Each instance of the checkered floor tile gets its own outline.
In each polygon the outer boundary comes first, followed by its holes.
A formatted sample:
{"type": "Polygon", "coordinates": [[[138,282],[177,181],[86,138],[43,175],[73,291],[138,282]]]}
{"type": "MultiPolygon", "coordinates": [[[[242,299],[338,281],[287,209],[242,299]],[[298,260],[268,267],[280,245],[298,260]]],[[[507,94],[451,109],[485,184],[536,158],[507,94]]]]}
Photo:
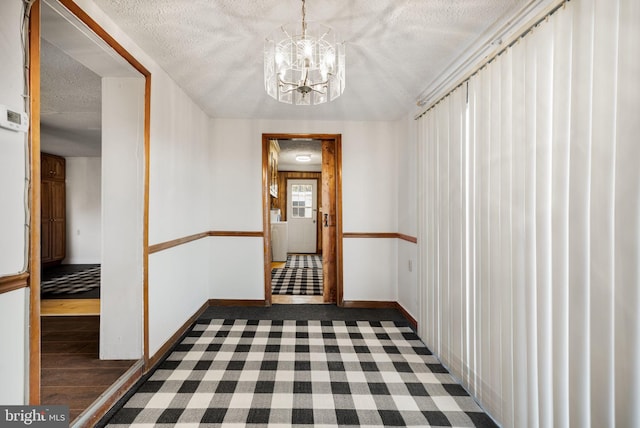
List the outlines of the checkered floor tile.
{"type": "Polygon", "coordinates": [[[281,269],[272,269],[272,294],[283,295],[322,295],[323,289],[323,273],[322,269],[314,269],[285,268],[281,269]]]}
{"type": "Polygon", "coordinates": [[[100,280],[101,270],[100,265],[96,267],[92,267],[82,271],[69,273],[46,280],[41,282],[41,293],[54,295],[61,294],[73,294],[83,292],[97,288],[100,286],[100,280]]]}
{"type": "Polygon", "coordinates": [[[410,328],[393,322],[348,321],[204,320],[197,324],[151,376],[111,419],[108,426],[231,426],[278,427],[301,426],[327,427],[344,426],[421,426],[495,427],[495,425],[461,386],[456,383],[410,328]]]}
{"type": "Polygon", "coordinates": [[[322,255],[306,255],[288,254],[285,268],[307,268],[322,269],[322,255]]]}

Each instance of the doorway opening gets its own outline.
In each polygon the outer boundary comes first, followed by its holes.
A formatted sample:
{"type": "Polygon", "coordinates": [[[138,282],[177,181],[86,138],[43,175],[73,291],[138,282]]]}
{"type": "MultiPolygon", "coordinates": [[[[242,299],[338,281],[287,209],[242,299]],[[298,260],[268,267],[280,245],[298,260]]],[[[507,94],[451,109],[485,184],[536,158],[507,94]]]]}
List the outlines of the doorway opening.
{"type": "Polygon", "coordinates": [[[31,9],[29,23],[31,110],[30,166],[31,172],[30,213],[31,218],[29,263],[30,283],[30,325],[29,404],[67,403],[76,422],[88,420],[102,408],[104,400],[119,393],[117,383],[131,382],[140,377],[148,356],[146,273],[148,250],[148,174],[150,90],[150,73],[72,0],[36,0],[31,9]],[[41,270],[44,265],[83,261],[89,256],[100,264],[98,276],[100,298],[92,316],[70,317],[74,309],[67,306],[63,314],[42,320],[41,289],[41,270]],[[87,102],[86,92],[89,86],[99,91],[99,95],[90,97],[92,106],[66,104],[75,98],[87,102]],[[55,227],[44,226],[46,208],[54,201],[59,210],[53,210],[49,220],[55,227]],[[57,391],[58,385],[45,383],[53,378],[64,381],[69,390],[57,391]],[[80,355],[59,355],[68,348],[88,350],[80,355]],[[60,76],[77,77],[68,88],[63,87],[60,76]],[[97,136],[99,147],[87,152],[91,136],[97,136]],[[57,394],[77,395],[77,404],[57,394]],[[95,394],[78,393],[77,388],[92,388],[95,394]],[[55,156],[41,155],[41,150],[59,153],[55,156]],[[52,188],[51,198],[45,199],[43,192],[52,188]],[[64,96],[51,96],[41,91],[58,92],[64,96]],[[83,377],[80,368],[95,375],[83,377]],[[78,338],[91,343],[78,345],[78,338]],[[70,66],[75,73],[63,73],[70,66]],[[91,197],[91,201],[82,200],[82,195],[91,197]]]}
{"type": "Polygon", "coordinates": [[[269,304],[288,303],[334,303],[342,306],[342,247],[340,238],[342,230],[341,216],[341,134],[263,134],[263,201],[265,302],[269,304]]]}

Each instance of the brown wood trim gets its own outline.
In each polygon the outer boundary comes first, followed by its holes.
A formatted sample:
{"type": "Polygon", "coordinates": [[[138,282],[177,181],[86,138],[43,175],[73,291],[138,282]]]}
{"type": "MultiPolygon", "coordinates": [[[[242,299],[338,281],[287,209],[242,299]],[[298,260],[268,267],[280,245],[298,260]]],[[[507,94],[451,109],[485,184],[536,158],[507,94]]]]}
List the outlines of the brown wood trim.
{"type": "Polygon", "coordinates": [[[414,243],[417,243],[417,238],[407,235],[399,233],[389,232],[347,232],[343,234],[343,238],[376,238],[399,239],[414,243]]]}
{"type": "Polygon", "coordinates": [[[379,232],[377,233],[355,232],[347,232],[342,234],[344,238],[394,238],[392,239],[398,238],[398,234],[396,233],[379,232]]]}
{"type": "Polygon", "coordinates": [[[264,237],[266,232],[260,231],[210,231],[207,232],[208,236],[223,237],[264,237]]]}
{"type": "Polygon", "coordinates": [[[418,325],[416,319],[412,316],[409,313],[399,302],[395,302],[396,304],[395,306],[398,311],[406,318],[409,323],[413,328],[413,329],[417,331],[417,327],[418,325]]]}
{"type": "Polygon", "coordinates": [[[152,74],[114,38],[81,8],[76,4],[74,0],[57,0],[81,21],[102,39],[111,47],[130,64],[137,70],[146,77],[152,74]]]}
{"type": "Polygon", "coordinates": [[[260,300],[238,299],[209,299],[208,304],[210,306],[233,306],[256,307],[261,307],[270,306],[269,302],[265,300],[260,300]]]}
{"type": "Polygon", "coordinates": [[[31,7],[29,19],[29,52],[30,119],[29,141],[30,165],[30,198],[29,267],[30,304],[29,319],[29,405],[40,405],[41,379],[41,334],[40,299],[41,243],[41,188],[40,184],[41,176],[40,141],[40,41],[41,35],[40,10],[41,4],[38,0],[31,7]]]}
{"type": "Polygon", "coordinates": [[[343,301],[343,307],[348,308],[360,308],[377,309],[386,308],[397,309],[397,302],[389,301],[363,301],[357,300],[359,301],[343,301]]]}
{"type": "Polygon", "coordinates": [[[149,358],[149,284],[148,280],[149,266],[149,256],[150,252],[149,243],[149,198],[150,176],[150,138],[151,116],[151,93],[152,89],[151,82],[152,75],[148,73],[145,77],[144,134],[144,185],[143,208],[143,358],[145,366],[148,366],[149,358]]]}
{"type": "Polygon", "coordinates": [[[173,240],[160,243],[149,246],[149,254],[152,254],[161,251],[184,244],[209,236],[207,232],[201,232],[201,233],[190,235],[185,237],[179,238],[173,240]]]}
{"type": "MultiPolygon", "coordinates": [[[[319,208],[323,206],[322,201],[322,193],[321,189],[322,183],[322,172],[304,171],[290,171],[282,170],[277,173],[278,179],[278,197],[276,198],[271,197],[270,200],[271,209],[276,208],[281,209],[282,221],[287,221],[287,203],[288,181],[293,179],[296,180],[300,179],[311,180],[315,180],[318,191],[317,192],[317,205],[319,208]]],[[[316,254],[322,254],[322,221],[316,221],[316,254]]]]}
{"type": "Polygon", "coordinates": [[[180,327],[179,327],[175,333],[164,343],[154,355],[150,357],[147,364],[144,369],[145,373],[149,372],[157,364],[169,353],[171,349],[186,332],[190,329],[192,325],[204,312],[209,306],[208,300],[180,327]]]}
{"type": "Polygon", "coordinates": [[[210,236],[221,237],[263,237],[265,233],[258,231],[209,231],[195,234],[160,243],[149,246],[149,255],[158,252],[181,245],[210,236]]]}
{"type": "Polygon", "coordinates": [[[316,140],[335,140],[341,134],[329,134],[307,133],[262,133],[263,137],[269,140],[272,139],[289,139],[306,138],[310,138],[316,140]]]}
{"type": "Polygon", "coordinates": [[[417,243],[417,237],[415,237],[408,235],[400,233],[397,234],[398,239],[399,239],[413,243],[417,243]]]}
{"type": "Polygon", "coordinates": [[[0,277],[0,294],[16,290],[22,288],[26,288],[28,285],[29,272],[25,272],[19,274],[11,275],[3,277],[0,277]]]}
{"type": "Polygon", "coordinates": [[[272,252],[271,245],[270,210],[271,206],[270,201],[271,197],[270,192],[270,163],[269,159],[270,155],[270,139],[263,134],[262,139],[262,180],[263,188],[262,193],[263,225],[263,253],[264,257],[263,264],[264,290],[264,297],[268,307],[271,303],[272,296],[271,275],[271,268],[272,252]]]}
{"type": "Polygon", "coordinates": [[[343,300],[343,220],[342,191],[342,135],[338,134],[335,138],[335,153],[336,175],[336,261],[336,302],[337,306],[343,306],[343,300]]]}
{"type": "Polygon", "coordinates": [[[397,302],[391,301],[343,301],[343,307],[348,308],[355,308],[378,309],[394,309],[398,310],[413,328],[417,331],[417,321],[406,311],[402,305],[397,302]]]}
{"type": "Polygon", "coordinates": [[[109,393],[102,405],[96,409],[89,415],[83,415],[83,423],[79,424],[73,424],[74,428],[87,428],[94,427],[107,413],[143,376],[143,366],[129,373],[129,375],[121,386],[116,390],[109,393]]]}

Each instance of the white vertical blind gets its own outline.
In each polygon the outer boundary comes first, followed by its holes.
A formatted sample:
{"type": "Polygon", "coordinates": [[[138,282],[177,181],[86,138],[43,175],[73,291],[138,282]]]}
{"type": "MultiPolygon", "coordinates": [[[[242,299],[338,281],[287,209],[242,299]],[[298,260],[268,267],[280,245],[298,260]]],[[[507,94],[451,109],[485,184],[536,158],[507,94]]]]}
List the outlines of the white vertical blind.
{"type": "Polygon", "coordinates": [[[504,426],[525,427],[630,427],[640,424],[640,1],[634,0],[572,0],[419,119],[419,246],[420,336],[489,412],[504,426]]]}

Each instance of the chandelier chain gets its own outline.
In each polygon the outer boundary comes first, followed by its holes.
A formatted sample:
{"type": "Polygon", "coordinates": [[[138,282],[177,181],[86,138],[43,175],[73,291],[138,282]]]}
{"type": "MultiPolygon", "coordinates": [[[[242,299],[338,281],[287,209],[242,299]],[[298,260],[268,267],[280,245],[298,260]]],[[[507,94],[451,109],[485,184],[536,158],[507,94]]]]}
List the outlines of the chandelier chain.
{"type": "Polygon", "coordinates": [[[306,5],[305,0],[302,0],[302,34],[303,40],[306,36],[307,25],[306,20],[306,5]]]}

